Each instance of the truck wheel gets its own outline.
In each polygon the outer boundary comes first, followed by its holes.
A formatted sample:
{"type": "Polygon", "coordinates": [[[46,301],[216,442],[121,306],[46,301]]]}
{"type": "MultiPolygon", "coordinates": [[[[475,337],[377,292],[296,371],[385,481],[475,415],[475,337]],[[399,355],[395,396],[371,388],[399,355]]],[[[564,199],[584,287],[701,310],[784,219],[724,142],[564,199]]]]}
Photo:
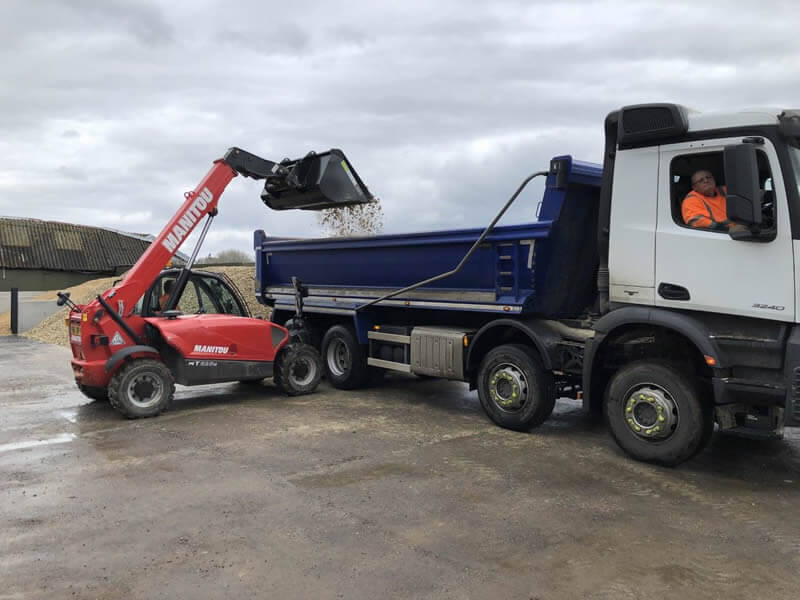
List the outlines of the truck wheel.
{"type": "Polygon", "coordinates": [[[694,377],[684,374],[681,367],[665,362],[653,360],[643,360],[625,366],[614,375],[608,386],[605,403],[606,418],[613,438],[624,451],[637,460],[668,466],[675,466],[690,458],[700,451],[710,439],[714,424],[712,404],[701,394],[699,385],[694,377]]]}
{"type": "Polygon", "coordinates": [[[274,368],[274,383],[288,395],[293,396],[311,393],[318,387],[322,374],[322,360],[318,351],[311,345],[300,343],[296,344],[288,344],[281,349],[276,357],[274,368]]]}
{"type": "Polygon", "coordinates": [[[95,401],[104,402],[108,401],[108,393],[106,388],[84,385],[77,382],[77,386],[82,393],[87,397],[95,401]]]}
{"type": "Polygon", "coordinates": [[[552,412],[555,402],[555,388],[552,375],[544,370],[532,350],[525,346],[516,344],[507,344],[493,349],[484,357],[479,368],[477,386],[481,404],[489,417],[497,424],[502,427],[515,430],[526,431],[544,422],[552,412]]]}
{"type": "Polygon", "coordinates": [[[119,368],[110,381],[108,388],[109,401],[114,408],[128,418],[142,418],[155,416],[168,409],[173,399],[175,387],[173,375],[162,362],[151,359],[136,359],[119,368]]]}
{"type": "Polygon", "coordinates": [[[359,344],[354,331],[350,326],[340,325],[334,325],[326,332],[322,342],[322,355],[326,375],[331,385],[338,389],[353,389],[363,386],[367,381],[369,373],[366,357],[363,347],[359,344]]]}

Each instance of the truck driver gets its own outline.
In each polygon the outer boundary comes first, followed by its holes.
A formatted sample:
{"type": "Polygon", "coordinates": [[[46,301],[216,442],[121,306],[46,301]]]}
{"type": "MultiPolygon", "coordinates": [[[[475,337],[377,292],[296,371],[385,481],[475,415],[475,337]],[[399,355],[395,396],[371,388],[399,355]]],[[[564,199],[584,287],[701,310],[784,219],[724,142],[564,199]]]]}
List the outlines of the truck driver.
{"type": "Polygon", "coordinates": [[[687,194],[682,203],[682,216],[685,224],[697,228],[717,230],[727,230],[735,226],[727,219],[725,187],[718,188],[712,172],[705,170],[698,170],[691,177],[692,190],[687,194]]]}

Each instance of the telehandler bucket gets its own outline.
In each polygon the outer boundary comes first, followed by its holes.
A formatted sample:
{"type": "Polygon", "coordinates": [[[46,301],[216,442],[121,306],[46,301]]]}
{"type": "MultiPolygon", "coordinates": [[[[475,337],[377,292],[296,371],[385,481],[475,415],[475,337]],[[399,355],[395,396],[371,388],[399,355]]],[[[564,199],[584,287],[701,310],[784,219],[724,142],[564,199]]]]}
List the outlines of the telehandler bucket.
{"type": "Polygon", "coordinates": [[[293,161],[284,161],[279,165],[289,171],[268,175],[261,196],[263,202],[273,210],[295,209],[312,210],[321,210],[371,202],[373,197],[340,149],[332,149],[322,153],[310,153],[303,158],[293,161]]]}

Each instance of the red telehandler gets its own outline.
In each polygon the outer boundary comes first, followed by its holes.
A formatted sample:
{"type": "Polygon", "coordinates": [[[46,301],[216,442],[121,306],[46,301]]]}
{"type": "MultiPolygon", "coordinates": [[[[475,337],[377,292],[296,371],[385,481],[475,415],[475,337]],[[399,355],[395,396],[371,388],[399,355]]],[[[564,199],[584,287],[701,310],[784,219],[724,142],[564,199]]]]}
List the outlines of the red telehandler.
{"type": "MultiPolygon", "coordinates": [[[[85,305],[76,305],[66,293],[59,293],[59,305],[67,304],[71,309],[68,320],[73,370],[78,387],[88,396],[96,398],[107,396],[113,407],[128,418],[155,417],[170,406],[176,383],[191,385],[237,381],[259,381],[269,376],[290,396],[315,391],[322,374],[322,361],[316,349],[278,324],[259,319],[223,314],[184,314],[174,308],[192,274],[191,269],[216,212],[219,197],[236,174],[265,181],[261,198],[272,210],[294,209],[319,210],[369,202],[374,199],[340,150],[309,154],[302,159],[273,162],[233,147],[213,167],[193,191],[186,193],[183,205],[120,282],[85,305]],[[141,301],[188,235],[205,219],[200,236],[187,264],[183,267],[159,312],[141,314],[141,301]]],[[[298,318],[301,322],[302,287],[297,281],[298,318]]]]}

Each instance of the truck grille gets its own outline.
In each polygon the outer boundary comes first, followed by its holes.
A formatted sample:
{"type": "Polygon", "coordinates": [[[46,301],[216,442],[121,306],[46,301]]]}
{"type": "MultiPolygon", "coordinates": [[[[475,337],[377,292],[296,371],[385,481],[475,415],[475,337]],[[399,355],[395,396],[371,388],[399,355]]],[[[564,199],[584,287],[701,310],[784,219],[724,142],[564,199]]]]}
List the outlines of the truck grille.
{"type": "Polygon", "coordinates": [[[791,399],[792,406],[791,407],[792,413],[787,421],[788,424],[800,426],[800,367],[796,367],[793,372],[791,399]]]}

